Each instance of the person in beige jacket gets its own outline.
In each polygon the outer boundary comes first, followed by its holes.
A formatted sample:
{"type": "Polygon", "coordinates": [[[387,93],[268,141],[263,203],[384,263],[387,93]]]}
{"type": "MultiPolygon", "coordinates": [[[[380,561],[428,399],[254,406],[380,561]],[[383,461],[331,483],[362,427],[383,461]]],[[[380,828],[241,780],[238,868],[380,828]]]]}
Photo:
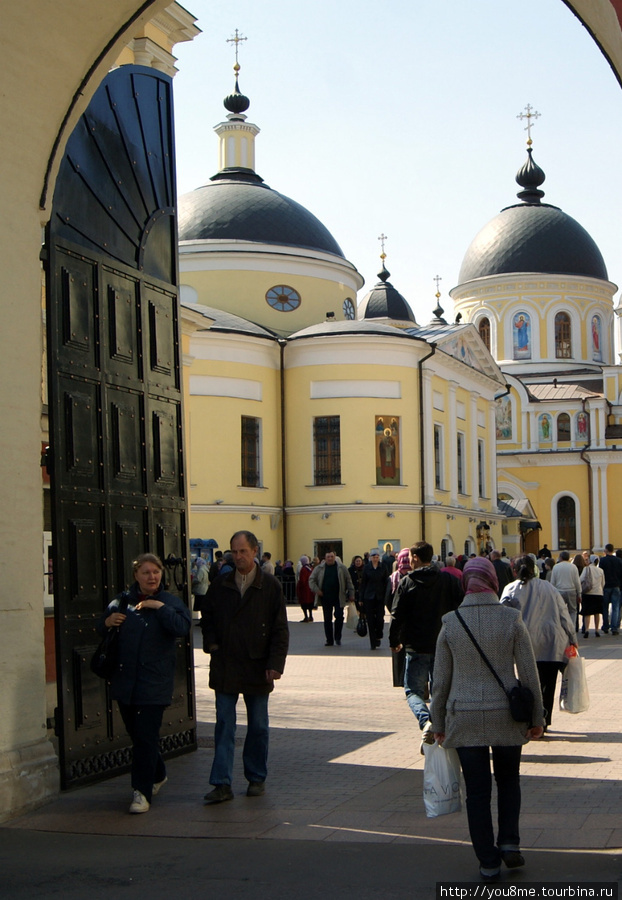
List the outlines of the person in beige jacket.
{"type": "Polygon", "coordinates": [[[499,603],[497,577],[492,563],[483,557],[468,561],[463,571],[465,597],[458,611],[503,683],[503,690],[481,657],[454,611],[444,616],[436,647],[431,714],[436,741],[448,748],[456,748],[461,762],[467,793],[466,804],[470,835],[483,879],[494,880],[499,875],[501,861],[511,869],[525,864],[520,849],[519,821],[520,811],[520,761],[522,745],[542,736],[544,720],[539,678],[530,638],[519,612],[499,603]],[[520,682],[533,692],[534,708],[531,722],[517,722],[511,717],[506,691],[516,685],[515,667],[520,682]],[[498,799],[498,834],[495,842],[491,809],[492,781],[490,762],[491,747],[498,799]]]}

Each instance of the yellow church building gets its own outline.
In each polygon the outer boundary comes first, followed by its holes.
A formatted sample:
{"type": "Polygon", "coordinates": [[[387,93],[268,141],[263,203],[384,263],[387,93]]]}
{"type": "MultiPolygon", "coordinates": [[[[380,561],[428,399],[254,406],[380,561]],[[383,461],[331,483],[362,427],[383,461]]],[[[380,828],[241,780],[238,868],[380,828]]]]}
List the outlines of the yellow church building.
{"type": "Polygon", "coordinates": [[[609,280],[605,262],[593,239],[578,222],[557,207],[543,201],[545,174],[534,160],[530,138],[526,162],[516,175],[519,202],[504,209],[479,232],[465,254],[457,286],[451,292],[457,314],[475,326],[503,372],[509,389],[497,402],[497,462],[498,496],[510,513],[523,512],[536,516],[550,550],[593,548],[601,550],[607,542],[622,545],[622,526],[615,512],[622,485],[619,448],[622,442],[621,367],[616,361],[614,338],[621,308],[614,310],[613,297],[618,287],[609,280]]]}
{"type": "Polygon", "coordinates": [[[376,545],[397,549],[427,538],[441,556],[505,548],[509,556],[547,544],[553,551],[622,544],[622,531],[612,515],[622,476],[615,443],[622,440],[620,367],[615,362],[613,297],[616,291],[596,243],[576,220],[543,200],[544,173],[533,159],[530,137],[527,161],[517,174],[520,202],[503,210],[475,237],[464,258],[458,285],[451,291],[455,320],[448,323],[439,304],[429,325],[419,326],[406,299],[392,286],[383,261],[378,284],[357,302],[363,279],[325,227],[304,207],[267,186],[255,170],[255,139],[260,130],[245,115],[251,101],[240,92],[236,67],[235,91],[225,99],[226,120],[217,126],[220,168],[207,184],[179,198],[179,252],[182,313],[186,331],[191,536],[226,547],[231,533],[240,527],[255,531],[262,547],[280,558],[321,555],[330,547],[346,560],[376,545]]]}
{"type": "Polygon", "coordinates": [[[279,558],[297,558],[303,553],[320,556],[330,547],[346,560],[375,546],[397,550],[425,537],[439,553],[476,553],[502,544],[502,514],[498,511],[495,454],[495,398],[505,390],[504,377],[474,325],[445,322],[439,306],[429,326],[420,327],[404,297],[391,285],[384,261],[377,285],[356,304],[363,280],[330,233],[308,210],[266,185],[255,171],[255,139],[259,129],[245,118],[250,100],[240,93],[236,73],[235,91],[225,99],[226,120],[217,126],[220,168],[209,182],[179,199],[179,256],[182,312],[187,340],[190,535],[226,547],[233,531],[244,527],[257,533],[261,546],[279,558]]]}

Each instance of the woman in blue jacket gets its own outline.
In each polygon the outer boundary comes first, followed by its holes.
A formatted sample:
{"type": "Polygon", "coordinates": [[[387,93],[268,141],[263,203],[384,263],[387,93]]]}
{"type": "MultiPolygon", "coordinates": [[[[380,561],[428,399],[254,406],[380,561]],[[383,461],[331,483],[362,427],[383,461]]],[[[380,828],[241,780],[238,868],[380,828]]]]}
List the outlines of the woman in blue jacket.
{"type": "Polygon", "coordinates": [[[113,627],[119,627],[119,656],[118,667],[110,682],[112,699],[117,700],[122,718],[133,745],[131,781],[133,790],[133,798],[129,813],[143,813],[149,810],[152,798],[167,780],[165,765],[159,750],[159,733],[165,707],[171,704],[173,690],[177,637],[187,636],[191,626],[191,614],[180,599],[162,589],[163,564],[154,554],[142,554],[133,563],[134,584],[110,603],[97,626],[100,634],[113,627]]]}

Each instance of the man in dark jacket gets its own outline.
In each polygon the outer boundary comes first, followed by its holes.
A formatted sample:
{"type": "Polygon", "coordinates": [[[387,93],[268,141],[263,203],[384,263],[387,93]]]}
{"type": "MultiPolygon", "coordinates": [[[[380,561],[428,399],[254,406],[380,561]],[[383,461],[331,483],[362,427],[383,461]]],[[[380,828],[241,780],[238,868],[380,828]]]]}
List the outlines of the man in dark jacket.
{"type": "Polygon", "coordinates": [[[424,699],[428,682],[432,689],[432,679],[436,641],[441,628],[441,619],[444,614],[456,609],[462,601],[463,591],[459,580],[449,573],[440,571],[432,564],[433,548],[429,543],[422,541],[413,545],[410,550],[412,572],[400,581],[392,607],[389,640],[392,651],[397,652],[404,646],[406,653],[404,685],[407,700],[418,722],[422,735],[422,743],[434,743],[432,726],[428,707],[424,699]]]}
{"type": "Polygon", "coordinates": [[[500,598],[506,585],[510,583],[514,580],[511,567],[502,561],[501,553],[497,550],[493,550],[490,554],[489,558],[495,570],[499,584],[498,595],[500,598]]]}
{"type": "Polygon", "coordinates": [[[243,750],[244,773],[248,782],[247,797],[262,796],[267,772],[268,736],[268,699],[276,680],[280,679],[284,669],[289,637],[286,609],[282,589],[276,577],[261,571],[255,560],[258,550],[257,538],[251,532],[242,531],[234,533],[230,543],[235,570],[218,578],[210,587],[205,598],[201,623],[204,651],[211,655],[209,684],[216,694],[215,750],[209,783],[215,787],[205,797],[205,803],[212,804],[233,799],[232,784],[236,721],[236,705],[241,692],[246,706],[248,728],[243,750]]]}
{"type": "Polygon", "coordinates": [[[608,542],[605,547],[605,555],[599,559],[599,567],[605,572],[605,580],[603,594],[603,632],[607,634],[611,626],[611,635],[618,635],[620,627],[620,614],[622,586],[622,561],[614,553],[614,546],[608,542]],[[611,604],[611,617],[608,609],[611,604]]]}

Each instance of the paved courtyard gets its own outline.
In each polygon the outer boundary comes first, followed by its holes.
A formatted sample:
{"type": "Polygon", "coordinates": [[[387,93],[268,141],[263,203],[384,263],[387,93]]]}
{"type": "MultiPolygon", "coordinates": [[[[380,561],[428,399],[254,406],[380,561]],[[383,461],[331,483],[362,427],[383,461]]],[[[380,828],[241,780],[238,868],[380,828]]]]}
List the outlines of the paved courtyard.
{"type": "MultiPolygon", "coordinates": [[[[321,621],[301,625],[299,609],[290,606],[291,648],[285,673],[271,698],[270,772],[265,797],[246,799],[240,748],[245,733],[243,703],[240,708],[233,801],[207,808],[203,804],[212,756],[213,695],[207,686],[208,659],[199,648],[195,651],[199,751],[169,762],[169,781],[146,815],[131,816],[126,813],[131,795],[128,775],[64,794],[47,805],[8,824],[4,834],[25,830],[83,835],[277,841],[325,844],[377,845],[369,850],[377,854],[380,845],[417,845],[417,857],[430,860],[446,859],[435,878],[452,877],[450,859],[459,859],[465,881],[477,875],[464,812],[433,819],[426,818],[422,798],[423,757],[419,753],[418,729],[401,690],[392,686],[391,655],[385,638],[381,650],[370,653],[368,641],[345,629],[342,647],[325,648],[321,621]],[[450,848],[462,851],[451,856],[450,848]]],[[[586,660],[591,697],[590,711],[576,716],[555,710],[552,729],[546,739],[525,746],[522,767],[523,809],[520,830],[524,849],[533,848],[532,860],[554,859],[562,872],[574,872],[580,861],[600,859],[603,879],[620,870],[622,839],[622,637],[605,636],[582,641],[580,649],[586,660]]]]}

